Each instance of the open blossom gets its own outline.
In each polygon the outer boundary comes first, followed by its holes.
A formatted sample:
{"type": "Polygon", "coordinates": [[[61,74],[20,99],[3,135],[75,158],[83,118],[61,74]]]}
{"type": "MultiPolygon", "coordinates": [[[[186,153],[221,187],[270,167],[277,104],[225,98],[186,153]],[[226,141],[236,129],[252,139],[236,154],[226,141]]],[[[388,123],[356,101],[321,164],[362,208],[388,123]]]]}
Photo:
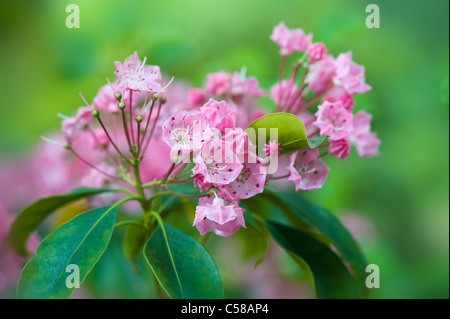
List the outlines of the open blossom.
{"type": "Polygon", "coordinates": [[[146,59],[142,61],[138,58],[137,52],[135,52],[126,59],[124,63],[116,61],[115,64],[115,76],[119,79],[118,83],[121,87],[136,91],[158,92],[162,89],[161,82],[161,74],[159,66],[151,66],[145,65],[146,59]]]}
{"type": "Polygon", "coordinates": [[[335,73],[333,79],[334,84],[339,87],[343,88],[346,92],[352,95],[357,94],[363,93],[370,90],[372,88],[365,83],[365,68],[353,62],[352,57],[352,52],[348,52],[339,55],[335,61],[336,68],[335,73]]]}
{"type": "Polygon", "coordinates": [[[236,111],[233,109],[224,101],[219,102],[211,98],[207,103],[200,108],[200,110],[211,128],[216,129],[224,133],[226,128],[234,128],[236,125],[236,111]]]}
{"type": "Polygon", "coordinates": [[[244,209],[240,208],[237,204],[232,204],[226,205],[224,200],[216,197],[212,201],[207,198],[202,198],[199,200],[199,204],[196,209],[196,213],[193,225],[197,227],[201,235],[205,234],[212,231],[217,235],[227,237],[235,233],[241,226],[245,228],[245,221],[243,215],[244,209]]]}
{"type": "Polygon", "coordinates": [[[319,157],[319,153],[317,149],[302,149],[292,154],[290,158],[290,163],[288,167],[290,175],[288,180],[294,182],[296,191],[301,190],[307,191],[321,188],[327,177],[329,169],[319,157]]]}
{"type": "Polygon", "coordinates": [[[349,138],[350,143],[356,146],[356,150],[361,157],[368,157],[377,156],[379,153],[378,149],[380,141],[371,131],[371,126],[370,124],[372,116],[363,110],[355,114],[353,121],[353,132],[349,138]]]}
{"type": "Polygon", "coordinates": [[[350,154],[350,145],[347,139],[343,138],[344,139],[334,140],[330,140],[330,144],[328,148],[328,152],[338,158],[345,160],[350,154]]]}
{"type": "Polygon", "coordinates": [[[207,78],[206,89],[208,92],[214,95],[218,96],[222,96],[227,93],[228,93],[231,87],[231,76],[228,72],[220,71],[222,72],[212,73],[208,74],[207,78]]]}
{"type": "Polygon", "coordinates": [[[91,109],[88,107],[80,107],[77,112],[76,116],[67,118],[62,121],[62,130],[65,135],[67,141],[70,143],[74,140],[80,135],[81,131],[85,130],[87,126],[91,123],[93,118],[91,113],[91,109]]]}
{"type": "Polygon", "coordinates": [[[243,167],[240,173],[236,179],[232,182],[226,185],[222,186],[218,188],[217,193],[223,195],[227,200],[233,201],[250,198],[258,194],[263,192],[266,181],[266,166],[260,158],[256,158],[256,163],[243,163],[243,167]]]}
{"type": "Polygon", "coordinates": [[[330,140],[336,140],[340,139],[345,138],[352,132],[353,126],[352,121],[353,115],[344,108],[341,102],[330,103],[326,100],[323,104],[319,105],[318,110],[315,115],[316,115],[317,119],[314,123],[320,130],[320,135],[328,135],[330,140]]]}
{"type": "Polygon", "coordinates": [[[302,52],[306,51],[311,43],[312,39],[312,34],[306,35],[302,29],[291,29],[287,28],[284,22],[280,22],[277,26],[275,26],[272,33],[270,37],[271,40],[280,46],[280,54],[283,56],[287,56],[291,55],[295,51],[302,52]]]}
{"type": "Polygon", "coordinates": [[[193,170],[193,174],[203,176],[205,182],[212,184],[215,186],[225,185],[230,183],[238,177],[243,167],[237,156],[233,151],[231,143],[217,139],[213,139],[204,144],[199,154],[193,159],[196,164],[193,170]]]}
{"type": "Polygon", "coordinates": [[[162,126],[162,139],[171,149],[172,156],[189,155],[190,152],[195,152],[199,151],[205,141],[211,137],[212,133],[202,112],[198,111],[180,111],[176,110],[170,118],[165,121],[162,126]]]}
{"type": "Polygon", "coordinates": [[[324,44],[319,42],[318,42],[310,45],[308,49],[308,60],[311,64],[311,62],[319,61],[326,57],[328,52],[324,44]]]}
{"type": "Polygon", "coordinates": [[[325,92],[332,87],[333,83],[332,84],[333,77],[335,70],[335,64],[333,56],[328,55],[319,61],[311,64],[309,68],[309,71],[306,77],[306,83],[308,83],[308,87],[312,90],[316,92],[325,92]]]}

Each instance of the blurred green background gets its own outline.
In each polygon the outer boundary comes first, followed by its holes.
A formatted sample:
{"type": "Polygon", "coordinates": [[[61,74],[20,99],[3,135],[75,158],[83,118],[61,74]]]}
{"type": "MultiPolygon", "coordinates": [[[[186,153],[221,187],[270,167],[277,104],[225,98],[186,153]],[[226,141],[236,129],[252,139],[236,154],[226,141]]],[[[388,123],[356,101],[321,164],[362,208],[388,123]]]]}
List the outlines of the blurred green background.
{"type": "Polygon", "coordinates": [[[142,57],[147,54],[149,63],[160,65],[164,73],[198,86],[203,84],[207,73],[222,70],[235,71],[246,65],[248,75],[256,76],[266,90],[276,80],[279,66],[278,48],[268,39],[274,25],[283,20],[290,28],[301,27],[307,32],[313,32],[315,41],[324,42],[333,55],[352,50],[356,62],[365,66],[367,81],[374,90],[357,98],[356,109],[364,108],[373,114],[373,128],[382,140],[381,156],[362,160],[355,153],[346,161],[326,159],[332,171],[323,189],[307,194],[310,199],[325,206],[337,214],[352,210],[373,221],[378,239],[360,242],[369,260],[381,267],[381,287],[373,292],[374,298],[449,298],[449,117],[441,96],[442,83],[449,73],[449,2],[445,0],[426,1],[388,0],[277,1],[249,0],[208,1],[192,0],[142,1],[104,0],[2,1],[0,13],[0,97],[0,159],[20,156],[39,142],[38,136],[61,127],[56,112],[69,114],[81,105],[78,92],[82,91],[88,99],[92,98],[107,76],[113,77],[113,61],[121,61],[136,49],[142,57]],[[371,2],[380,6],[381,29],[369,29],[365,27],[366,7],[371,2]],[[68,29],[65,25],[67,14],[65,8],[68,3],[78,4],[80,9],[80,29],[68,29]]]}

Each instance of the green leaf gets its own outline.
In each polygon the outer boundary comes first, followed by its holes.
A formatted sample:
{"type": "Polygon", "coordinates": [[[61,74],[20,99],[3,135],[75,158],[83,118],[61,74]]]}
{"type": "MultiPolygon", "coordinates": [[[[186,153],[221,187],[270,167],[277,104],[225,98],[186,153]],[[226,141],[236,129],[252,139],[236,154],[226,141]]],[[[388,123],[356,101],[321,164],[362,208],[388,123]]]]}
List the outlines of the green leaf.
{"type": "Polygon", "coordinates": [[[162,287],[171,298],[182,299],[196,299],[211,298],[215,299],[224,297],[221,279],[216,265],[213,259],[203,246],[196,241],[191,237],[176,228],[163,223],[163,227],[158,227],[147,242],[144,248],[144,255],[152,270],[162,287]]]}
{"type": "Polygon", "coordinates": [[[20,276],[17,287],[17,298],[34,298],[43,299],[68,298],[76,288],[67,288],[66,281],[71,272],[67,272],[67,265],[77,265],[79,269],[80,285],[103,254],[107,247],[111,237],[117,215],[117,205],[94,209],[79,215],[59,227],[45,238],[38,247],[33,257],[25,266],[20,276]]]}
{"type": "Polygon", "coordinates": [[[268,241],[270,234],[267,229],[262,219],[257,216],[253,217],[247,210],[244,214],[245,219],[247,228],[246,231],[238,232],[238,236],[240,236],[243,240],[243,245],[244,251],[247,256],[251,256],[256,254],[257,258],[255,262],[255,268],[261,264],[267,252],[268,248],[268,241]]]}
{"type": "Polygon", "coordinates": [[[136,273],[140,273],[137,263],[138,258],[141,253],[145,243],[148,239],[149,235],[145,229],[138,226],[130,225],[126,230],[123,241],[122,247],[125,257],[129,260],[133,267],[133,271],[136,273]]]}
{"type": "Polygon", "coordinates": [[[281,153],[288,153],[304,147],[308,146],[307,136],[305,127],[302,121],[295,115],[288,113],[273,113],[260,118],[259,118],[252,122],[246,130],[252,142],[260,148],[264,147],[264,144],[267,144],[268,140],[273,140],[270,135],[270,129],[273,128],[278,129],[278,136],[277,140],[281,145],[282,150],[281,153]],[[265,141],[258,141],[258,129],[266,129],[265,141]],[[254,129],[254,134],[252,134],[251,129],[254,129]]]}
{"type": "Polygon", "coordinates": [[[306,263],[312,275],[316,296],[321,299],[351,299],[358,298],[359,294],[357,286],[354,279],[349,272],[338,256],[326,245],[305,233],[299,230],[271,221],[266,221],[267,226],[274,239],[285,249],[290,253],[296,256],[306,263]]]}
{"type": "Polygon", "coordinates": [[[41,198],[28,206],[16,217],[10,228],[8,236],[8,241],[13,250],[18,254],[22,256],[26,256],[30,254],[26,247],[26,243],[30,235],[40,224],[45,218],[59,208],[71,202],[93,195],[114,191],[109,189],[81,188],[68,193],[41,198]]]}
{"type": "Polygon", "coordinates": [[[319,147],[326,140],[328,136],[326,135],[322,135],[309,139],[308,137],[308,145],[310,149],[313,149],[319,147]]]}
{"type": "Polygon", "coordinates": [[[314,204],[296,194],[288,193],[278,193],[266,191],[261,197],[276,204],[279,208],[283,210],[291,216],[294,212],[299,219],[314,227],[334,245],[338,249],[341,254],[343,259],[349,263],[354,272],[362,297],[368,297],[369,291],[365,284],[366,275],[365,271],[367,264],[366,260],[357,244],[347,229],[342,224],[337,217],[322,207],[314,204]]]}

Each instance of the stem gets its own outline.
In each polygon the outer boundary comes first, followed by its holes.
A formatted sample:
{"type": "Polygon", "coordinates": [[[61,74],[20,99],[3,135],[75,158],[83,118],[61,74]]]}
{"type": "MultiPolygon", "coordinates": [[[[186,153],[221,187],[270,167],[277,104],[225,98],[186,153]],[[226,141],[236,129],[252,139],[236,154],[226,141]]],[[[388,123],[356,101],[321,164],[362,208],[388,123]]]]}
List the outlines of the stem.
{"type": "MultiPolygon", "coordinates": [[[[116,162],[114,158],[109,152],[107,146],[106,146],[102,149],[104,150],[107,157],[115,167],[118,171],[119,170],[119,166],[116,162]]],[[[98,138],[95,134],[93,130],[89,127],[87,128],[90,133],[96,142],[99,146],[102,146],[98,138]]]]}
{"type": "Polygon", "coordinates": [[[166,185],[164,185],[160,186],[169,192],[177,196],[187,198],[200,198],[204,197],[209,196],[209,194],[197,195],[190,195],[180,194],[173,191],[169,189],[166,185]]]}
{"type": "Polygon", "coordinates": [[[276,105],[276,111],[279,111],[281,106],[281,100],[283,96],[282,91],[282,82],[284,75],[285,70],[285,66],[287,58],[286,56],[282,56],[281,60],[279,76],[279,89],[278,96],[280,103],[276,105]]]}
{"type": "Polygon", "coordinates": [[[122,119],[124,130],[126,137],[127,141],[130,151],[132,151],[132,148],[129,134],[128,127],[125,114],[124,109],[121,109],[122,119]]]}
{"type": "Polygon", "coordinates": [[[141,200],[141,205],[144,212],[148,210],[149,206],[148,201],[143,188],[141,179],[140,174],[139,166],[139,162],[135,159],[132,164],[135,177],[135,184],[138,194],[142,201],[141,200]]]}
{"type": "Polygon", "coordinates": [[[165,183],[168,178],[174,169],[176,165],[177,164],[173,163],[172,164],[167,172],[161,180],[161,184],[165,183]]]}
{"type": "MultiPolygon", "coordinates": [[[[144,142],[146,133],[147,133],[148,128],[151,118],[153,110],[154,102],[153,98],[152,100],[149,113],[145,127],[142,137],[142,141],[141,139],[140,144],[142,146],[144,142]]],[[[140,157],[140,154],[139,155],[140,157]]]]}
{"type": "Polygon", "coordinates": [[[187,179],[180,179],[168,181],[167,185],[168,184],[170,184],[185,183],[190,182],[194,180],[198,175],[199,174],[195,175],[187,179]]]}
{"type": "Polygon", "coordinates": [[[148,229],[142,224],[133,220],[128,220],[126,221],[122,221],[118,222],[113,226],[116,228],[118,228],[124,226],[136,226],[145,229],[147,231],[148,229]]]}
{"type": "Polygon", "coordinates": [[[69,150],[81,161],[90,167],[102,174],[109,178],[114,179],[119,179],[119,177],[111,175],[105,172],[99,168],[94,165],[83,158],[70,146],[69,145],[69,150]]]}
{"type": "Polygon", "coordinates": [[[319,158],[322,158],[329,154],[329,152],[327,151],[325,152],[320,155],[319,154],[319,158]]]}
{"type": "Polygon", "coordinates": [[[149,137],[146,143],[146,145],[143,150],[141,157],[142,159],[142,157],[145,153],[149,145],[154,131],[156,126],[156,121],[157,123],[160,114],[161,108],[161,103],[159,103],[158,108],[157,115],[152,126],[149,137]]]}
{"type": "Polygon", "coordinates": [[[120,156],[126,161],[131,164],[130,160],[126,157],[125,156],[118,148],[112,139],[110,135],[102,121],[99,114],[99,116],[97,118],[99,122],[99,123],[105,132],[109,140],[120,156]]]}
{"type": "Polygon", "coordinates": [[[135,144],[134,134],[133,127],[133,117],[132,102],[132,98],[133,90],[130,89],[129,92],[129,103],[130,121],[130,129],[132,144],[135,144]]]}

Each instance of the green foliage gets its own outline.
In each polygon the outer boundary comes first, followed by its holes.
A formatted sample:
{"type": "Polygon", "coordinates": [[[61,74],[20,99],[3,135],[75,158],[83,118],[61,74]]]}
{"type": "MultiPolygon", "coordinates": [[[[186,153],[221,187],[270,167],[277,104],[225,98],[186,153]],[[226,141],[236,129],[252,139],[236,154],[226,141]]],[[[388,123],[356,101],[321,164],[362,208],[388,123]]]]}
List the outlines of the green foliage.
{"type": "Polygon", "coordinates": [[[133,272],[140,273],[139,269],[137,265],[137,261],[139,256],[142,252],[143,247],[149,236],[149,233],[142,227],[136,226],[131,224],[127,229],[124,236],[122,248],[123,248],[123,252],[125,256],[133,266],[133,272]]]}
{"type": "Polygon", "coordinates": [[[278,137],[277,142],[281,144],[282,153],[288,153],[304,147],[308,147],[308,141],[305,127],[302,121],[295,115],[287,113],[272,113],[257,119],[251,123],[246,131],[254,144],[263,147],[269,140],[273,140],[270,133],[271,129],[278,129],[278,137]],[[259,139],[258,129],[265,129],[265,141],[261,142],[259,139]],[[254,129],[254,134],[248,129],[254,129]]]}
{"type": "Polygon", "coordinates": [[[25,256],[29,254],[26,247],[27,240],[30,235],[40,224],[43,220],[60,207],[77,200],[90,196],[106,192],[110,192],[115,190],[106,189],[84,188],[80,188],[69,193],[41,198],[28,206],[18,215],[9,230],[8,239],[10,245],[15,252],[20,255],[25,256]]]}
{"type": "Polygon", "coordinates": [[[322,299],[349,298],[358,298],[359,294],[356,282],[338,256],[329,247],[308,234],[296,229],[271,221],[266,221],[267,226],[274,239],[285,249],[290,253],[295,255],[306,263],[312,274],[314,282],[313,282],[317,297],[322,299]]]}
{"type": "Polygon", "coordinates": [[[44,239],[37,249],[34,256],[25,266],[20,276],[17,288],[17,298],[44,298],[48,299],[61,298],[67,298],[74,292],[75,288],[67,288],[66,281],[69,274],[66,272],[67,266],[73,264],[79,267],[81,284],[107,248],[113,231],[117,213],[117,205],[93,209],[76,217],[62,225],[44,239]]]}
{"type": "Polygon", "coordinates": [[[348,231],[335,216],[323,208],[308,201],[296,194],[271,192],[266,190],[264,193],[250,200],[244,201],[251,212],[268,220],[276,221],[283,224],[289,225],[293,228],[306,234],[325,245],[329,246],[333,245],[337,248],[343,260],[351,266],[355,275],[356,282],[360,292],[360,296],[364,298],[368,297],[368,290],[365,285],[365,270],[367,263],[358,246],[348,231]]]}
{"type": "Polygon", "coordinates": [[[144,254],[147,261],[162,287],[171,298],[183,299],[222,298],[224,297],[221,279],[216,265],[211,256],[202,245],[183,232],[167,224],[162,224],[155,231],[145,245],[144,250],[144,254]]]}

